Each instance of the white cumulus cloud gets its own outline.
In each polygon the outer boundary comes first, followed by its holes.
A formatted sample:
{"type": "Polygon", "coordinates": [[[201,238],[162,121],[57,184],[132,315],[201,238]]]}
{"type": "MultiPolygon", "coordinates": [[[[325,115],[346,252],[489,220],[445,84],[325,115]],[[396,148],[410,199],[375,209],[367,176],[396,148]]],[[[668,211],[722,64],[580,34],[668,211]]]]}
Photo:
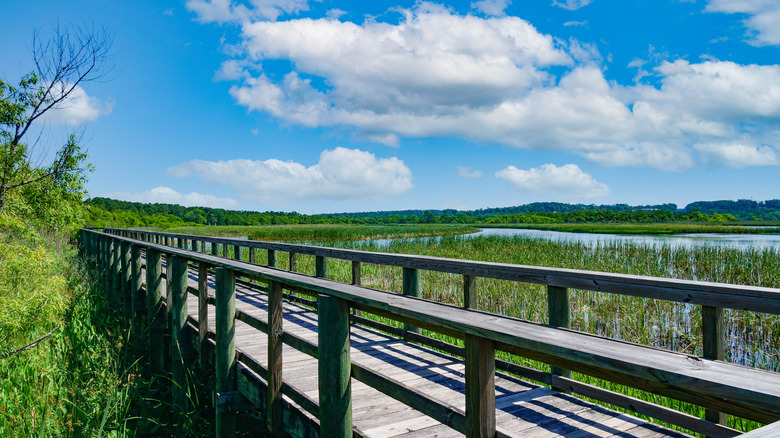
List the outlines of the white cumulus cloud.
{"type": "Polygon", "coordinates": [[[575,10],[581,8],[589,4],[594,0],[565,0],[561,1],[557,0],[553,0],[552,4],[561,8],[569,10],[575,10]]]}
{"type": "Polygon", "coordinates": [[[104,196],[109,198],[122,200],[131,202],[158,203],[176,204],[189,207],[205,207],[229,209],[235,209],[239,207],[238,201],[230,198],[222,198],[211,195],[194,192],[187,194],[180,193],[169,187],[161,186],[142,192],[127,192],[119,191],[106,194],[104,196]]]}
{"type": "Polygon", "coordinates": [[[481,0],[471,3],[471,8],[476,10],[484,14],[492,16],[501,16],[505,15],[505,9],[511,4],[511,0],[481,0]]]}
{"type": "Polygon", "coordinates": [[[732,168],[743,168],[749,166],[758,166],[777,165],[778,161],[775,149],[768,146],[759,146],[741,143],[728,143],[724,144],[712,143],[707,144],[698,144],[694,146],[699,155],[707,162],[714,162],[732,168]]]}
{"type": "Polygon", "coordinates": [[[483,171],[475,170],[469,167],[465,166],[456,166],[458,176],[463,178],[470,179],[477,179],[483,177],[483,171]]]}
{"type": "Polygon", "coordinates": [[[403,16],[396,24],[367,20],[361,24],[330,19],[291,19],[286,21],[248,20],[242,24],[242,58],[224,63],[219,77],[236,79],[229,92],[241,106],[271,115],[284,124],[308,127],[347,127],[356,130],[356,137],[395,147],[405,138],[436,137],[458,137],[481,142],[494,142],[531,150],[572,152],[601,165],[649,167],[675,172],[695,166],[706,154],[699,153],[694,145],[742,142],[780,147],[780,65],[746,65],[714,59],[700,62],[652,60],[652,64],[631,62],[641,70],[637,80],[653,73],[659,85],[621,85],[607,80],[602,67],[603,59],[594,46],[573,40],[566,42],[538,32],[530,23],[513,16],[489,17],[460,15],[443,6],[421,2],[413,8],[395,10],[403,16]],[[263,63],[270,60],[290,60],[291,70],[279,76],[264,73],[263,63]]]}
{"type": "Polygon", "coordinates": [[[356,149],[338,148],[322,151],[317,164],[308,167],[296,162],[273,159],[257,160],[239,159],[224,161],[191,160],[168,169],[167,174],[174,177],[196,177],[212,183],[229,185],[240,195],[255,202],[270,202],[280,204],[296,199],[328,198],[361,200],[378,199],[407,192],[413,187],[411,170],[398,158],[377,158],[374,154],[356,149]]]}
{"type": "Polygon", "coordinates": [[[610,190],[607,185],[597,181],[590,175],[584,172],[576,164],[567,164],[559,167],[548,163],[536,168],[524,170],[511,165],[504,169],[495,173],[495,177],[511,184],[518,193],[525,194],[540,194],[557,196],[563,199],[586,199],[603,198],[609,194],[610,190]]]}
{"type": "Polygon", "coordinates": [[[275,20],[283,14],[292,14],[308,10],[308,0],[250,0],[246,2],[227,0],[188,0],[185,7],[196,13],[199,21],[223,23],[228,22],[242,22],[253,19],[260,19],[275,20]]]}
{"type": "MultiPolygon", "coordinates": [[[[111,104],[103,102],[96,98],[89,96],[83,88],[77,85],[63,101],[42,116],[42,121],[54,124],[64,124],[76,126],[86,122],[94,121],[100,116],[109,114],[113,108],[111,104]]],[[[73,84],[57,83],[52,87],[52,93],[55,97],[61,95],[70,88],[73,84]]]]}
{"type": "Polygon", "coordinates": [[[709,0],[705,10],[709,12],[718,12],[732,14],[744,14],[748,16],[743,20],[743,24],[750,30],[750,36],[748,40],[751,44],[759,46],[772,45],[780,45],[780,3],[776,0],[709,0]]]}

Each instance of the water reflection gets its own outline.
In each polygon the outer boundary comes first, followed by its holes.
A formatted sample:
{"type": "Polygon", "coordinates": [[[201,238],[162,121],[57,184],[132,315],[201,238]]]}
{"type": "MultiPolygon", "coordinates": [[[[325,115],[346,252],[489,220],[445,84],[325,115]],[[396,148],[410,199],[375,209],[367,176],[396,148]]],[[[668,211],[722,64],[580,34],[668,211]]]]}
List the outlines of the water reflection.
{"type": "MultiPolygon", "coordinates": [[[[780,235],[762,234],[720,234],[702,233],[667,235],[630,235],[579,233],[572,233],[553,231],[505,228],[483,228],[478,232],[460,236],[466,238],[471,238],[479,236],[523,236],[556,241],[584,243],[593,246],[608,243],[623,243],[650,246],[666,246],[674,248],[686,248],[706,246],[716,246],[741,249],[775,249],[780,250],[780,235]]],[[[377,239],[369,241],[380,246],[385,246],[395,239],[377,239]]],[[[442,237],[429,237],[427,238],[418,238],[413,240],[438,241],[442,237]]]]}

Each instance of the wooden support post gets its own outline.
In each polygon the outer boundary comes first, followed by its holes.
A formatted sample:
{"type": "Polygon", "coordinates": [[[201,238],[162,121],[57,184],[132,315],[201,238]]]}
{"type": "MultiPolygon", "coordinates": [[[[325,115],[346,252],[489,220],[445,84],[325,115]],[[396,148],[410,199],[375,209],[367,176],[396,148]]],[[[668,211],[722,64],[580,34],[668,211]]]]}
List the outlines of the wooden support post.
{"type": "Polygon", "coordinates": [[[249,262],[252,264],[256,264],[255,254],[256,252],[256,248],[252,247],[250,247],[249,250],[249,262]]]}
{"type": "Polygon", "coordinates": [[[165,245],[166,246],[172,246],[171,236],[166,236],[164,237],[165,245]]]}
{"type": "Polygon", "coordinates": [[[238,245],[234,245],[234,259],[238,261],[242,261],[242,247],[238,245]]]}
{"type": "MultiPolygon", "coordinates": [[[[362,284],[361,269],[361,262],[357,261],[352,261],[351,265],[352,277],[352,284],[359,286],[362,284]]],[[[353,314],[357,316],[361,316],[361,311],[358,309],[353,309],[353,314]]]]}
{"type": "MultiPolygon", "coordinates": [[[[235,325],[235,272],[225,268],[217,268],[215,272],[216,282],[215,286],[216,310],[216,356],[215,360],[216,384],[216,390],[217,394],[225,392],[235,391],[237,387],[236,374],[235,325]]],[[[236,416],[234,412],[216,412],[216,436],[220,438],[233,436],[235,432],[236,416]]]]}
{"type": "Polygon", "coordinates": [[[225,244],[222,244],[222,257],[225,258],[229,258],[229,245],[225,244]]]}
{"type": "MultiPolygon", "coordinates": [[[[570,328],[570,296],[568,288],[552,286],[548,286],[548,309],[549,325],[556,327],[570,328]]],[[[571,371],[559,367],[551,366],[551,374],[569,378],[573,377],[571,371]]],[[[551,389],[564,392],[568,392],[563,388],[553,385],[551,389]]]]}
{"type": "Polygon", "coordinates": [[[153,373],[162,373],[164,369],[164,347],[163,342],[165,318],[162,307],[162,282],[161,275],[162,273],[161,252],[151,248],[146,250],[146,276],[147,298],[147,319],[149,322],[149,349],[151,369],[153,373]]]}
{"type": "Polygon", "coordinates": [[[195,252],[201,252],[201,241],[197,240],[192,240],[192,251],[195,252]]]}
{"type": "Polygon", "coordinates": [[[142,267],[141,246],[133,243],[130,248],[131,268],[130,293],[131,299],[131,305],[133,313],[133,323],[132,327],[134,334],[139,335],[142,333],[147,325],[145,322],[146,314],[145,310],[146,305],[143,287],[142,274],[142,267]]]}
{"type": "Polygon", "coordinates": [[[289,255],[289,269],[292,273],[297,271],[297,264],[296,253],[290,252],[289,255]]]}
{"type": "Polygon", "coordinates": [[[327,278],[327,258],[323,256],[315,256],[315,276],[322,278],[327,278]]]}
{"type": "Polygon", "coordinates": [[[123,326],[129,329],[132,325],[133,310],[132,306],[131,277],[131,264],[130,243],[122,241],[120,245],[121,255],[120,253],[121,260],[120,264],[121,268],[121,296],[123,315],[123,326]]]}
{"type": "MultiPolygon", "coordinates": [[[[725,336],[723,308],[707,306],[701,306],[702,323],[703,357],[715,360],[725,360],[725,350],[724,346],[725,336]]],[[[726,414],[712,409],[705,409],[705,420],[722,425],[727,425],[727,419],[726,414]]]]}
{"type": "Polygon", "coordinates": [[[211,254],[215,256],[219,256],[219,244],[215,242],[212,242],[211,245],[211,254]]]}
{"type": "Polygon", "coordinates": [[[207,276],[208,272],[208,266],[205,262],[200,262],[198,272],[198,333],[199,361],[201,366],[205,368],[208,362],[207,348],[208,340],[208,280],[207,276]]]}
{"type": "Polygon", "coordinates": [[[495,400],[495,343],[491,340],[471,335],[465,335],[465,365],[466,419],[466,436],[470,438],[494,438],[496,431],[495,400]]]}
{"type": "Polygon", "coordinates": [[[332,438],[352,438],[352,425],[351,374],[349,323],[349,307],[346,301],[320,293],[318,297],[318,344],[319,402],[320,436],[332,438]]]}
{"type": "Polygon", "coordinates": [[[276,432],[282,429],[282,363],[283,344],[281,339],[283,331],[283,292],[282,283],[273,281],[269,283],[268,292],[268,368],[267,381],[268,385],[267,402],[267,425],[269,431],[276,432]]]}
{"type": "Polygon", "coordinates": [[[172,400],[173,418],[180,419],[190,410],[187,396],[188,382],[184,360],[185,352],[190,345],[185,337],[185,331],[187,320],[187,270],[188,264],[187,259],[179,256],[173,256],[168,258],[167,281],[171,285],[170,292],[172,297],[171,302],[171,343],[170,348],[172,380],[172,400]]]}
{"type": "Polygon", "coordinates": [[[112,307],[117,308],[121,306],[122,293],[121,264],[121,242],[117,240],[112,240],[112,270],[111,274],[112,282],[112,307]]]}
{"type": "MultiPolygon", "coordinates": [[[[420,273],[418,269],[403,267],[402,288],[402,293],[407,296],[419,298],[421,295],[421,288],[420,273]]],[[[404,328],[405,332],[410,332],[419,333],[420,331],[418,327],[405,323],[404,324],[404,328]]]]}
{"type": "Polygon", "coordinates": [[[274,250],[268,249],[267,252],[268,266],[271,267],[276,268],[277,264],[276,251],[274,250]]]}
{"type": "Polygon", "coordinates": [[[177,242],[177,247],[181,249],[186,249],[186,239],[179,237],[180,238],[176,238],[177,242]]]}
{"type": "Polygon", "coordinates": [[[478,309],[478,302],[476,284],[476,277],[469,275],[463,275],[463,279],[464,303],[464,308],[471,309],[478,309]]]}

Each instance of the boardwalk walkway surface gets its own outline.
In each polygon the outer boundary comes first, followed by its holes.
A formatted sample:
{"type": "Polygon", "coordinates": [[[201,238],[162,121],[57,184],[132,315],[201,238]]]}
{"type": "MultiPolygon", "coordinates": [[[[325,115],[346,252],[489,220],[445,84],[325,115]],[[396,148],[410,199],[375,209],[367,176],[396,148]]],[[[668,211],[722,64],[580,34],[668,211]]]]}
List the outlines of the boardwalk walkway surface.
{"type": "MultiPolygon", "coordinates": [[[[683,437],[689,436],[531,383],[497,371],[495,377],[497,431],[507,436],[528,437],[683,437]]],[[[465,412],[465,395],[464,361],[368,328],[351,324],[351,361],[376,371],[465,412]]],[[[353,424],[360,435],[371,437],[448,437],[462,434],[365,384],[352,378],[353,424]]],[[[283,357],[283,380],[314,400],[318,398],[318,361],[314,358],[284,344],[283,357]]],[[[284,301],[283,330],[317,344],[317,313],[306,306],[284,301]]],[[[240,321],[236,321],[236,349],[267,367],[267,336],[240,321]]],[[[267,294],[239,283],[236,288],[236,309],[267,322],[267,294]]],[[[191,295],[188,301],[188,312],[193,321],[198,319],[197,298],[191,295]]],[[[190,270],[189,286],[197,290],[197,270],[190,270]]],[[[212,331],[215,324],[213,307],[209,306],[209,326],[212,331]]],[[[213,296],[214,279],[209,275],[209,294],[213,296]]]]}

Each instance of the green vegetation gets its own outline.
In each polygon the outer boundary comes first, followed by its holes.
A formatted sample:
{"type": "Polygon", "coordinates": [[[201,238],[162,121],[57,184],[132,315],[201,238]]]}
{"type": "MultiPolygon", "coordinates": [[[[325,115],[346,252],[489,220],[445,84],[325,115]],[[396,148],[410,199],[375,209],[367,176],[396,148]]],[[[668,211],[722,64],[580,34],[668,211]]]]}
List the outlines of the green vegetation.
{"type": "Polygon", "coordinates": [[[502,224],[498,225],[492,224],[480,225],[484,227],[519,228],[552,231],[580,233],[637,235],[709,233],[716,234],[780,234],[780,227],[771,226],[759,228],[747,227],[743,225],[714,223],[656,223],[640,224],[612,223],[563,223],[559,224],[502,224]]]}
{"type": "MultiPolygon", "coordinates": [[[[477,224],[482,225],[588,223],[611,224],[672,224],[677,223],[720,224],[764,218],[771,221],[780,220],[780,208],[777,217],[773,216],[775,201],[764,201],[759,209],[742,214],[724,213],[710,207],[707,214],[695,208],[678,211],[673,203],[656,206],[630,206],[623,204],[609,206],[551,203],[537,203],[514,207],[466,211],[444,210],[411,210],[399,212],[379,212],[309,215],[295,213],[271,212],[234,211],[201,207],[186,207],[169,204],[146,204],[120,201],[104,198],[95,198],[88,201],[90,215],[87,222],[95,226],[138,227],[155,227],[168,228],[185,226],[210,225],[232,226],[342,224],[365,225],[411,224],[477,224]]],[[[736,212],[735,208],[728,208],[729,212],[736,212]]],[[[757,225],[753,221],[744,224],[757,225]]]]}
{"type": "MultiPolygon", "coordinates": [[[[371,251],[413,254],[540,266],[545,266],[772,287],[780,287],[780,252],[770,249],[741,250],[716,247],[694,247],[648,246],[619,242],[591,245],[575,242],[561,242],[523,237],[485,236],[447,236],[440,239],[406,239],[378,245],[370,241],[326,242],[328,246],[371,251]]],[[[702,353],[700,306],[574,289],[571,296],[572,328],[594,334],[697,355],[702,353]]],[[[780,316],[732,310],[726,310],[726,360],[747,366],[780,372],[780,316]]],[[[534,284],[479,278],[477,284],[479,309],[541,323],[548,322],[546,287],[534,284]]],[[[459,306],[463,304],[462,276],[428,271],[421,271],[423,298],[459,306]]],[[[579,380],[702,417],[704,411],[696,406],[582,375],[574,375],[579,380]]],[[[367,287],[402,293],[402,273],[400,268],[362,264],[362,284],[367,287]]],[[[351,262],[331,259],[328,265],[329,278],[347,283],[351,281],[351,262]]],[[[314,256],[297,255],[297,270],[314,276],[314,256]]],[[[746,431],[755,428],[760,424],[729,416],[729,426],[746,431]]],[[[503,354],[502,358],[543,370],[549,370],[545,364],[503,354]]],[[[277,255],[278,267],[289,270],[287,257],[277,255]]],[[[456,343],[460,341],[427,331],[428,335],[456,343]]],[[[265,252],[257,252],[257,263],[264,264],[265,252]]],[[[390,320],[374,317],[382,322],[396,324],[390,320]]]]}
{"type": "Polygon", "coordinates": [[[375,239],[411,238],[450,235],[456,235],[477,232],[478,228],[466,225],[447,225],[440,224],[436,225],[295,225],[273,226],[237,226],[215,227],[183,227],[175,228],[169,232],[213,236],[246,236],[253,240],[277,241],[318,242],[330,242],[375,239]]]}

